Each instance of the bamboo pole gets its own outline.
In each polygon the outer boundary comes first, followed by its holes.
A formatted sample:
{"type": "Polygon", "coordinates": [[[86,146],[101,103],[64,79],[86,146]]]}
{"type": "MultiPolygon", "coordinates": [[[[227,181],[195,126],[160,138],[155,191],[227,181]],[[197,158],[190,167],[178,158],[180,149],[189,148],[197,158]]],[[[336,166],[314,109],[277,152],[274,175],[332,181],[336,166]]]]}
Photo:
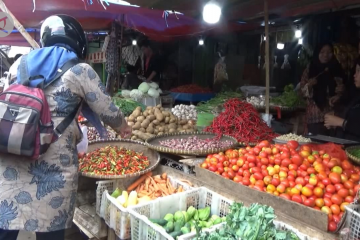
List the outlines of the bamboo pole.
{"type": "Polygon", "coordinates": [[[40,48],[40,47],[37,42],[33,39],[29,33],[27,33],[25,29],[12,13],[8,10],[3,0],[0,0],[0,9],[4,12],[10,15],[14,22],[14,25],[15,27],[22,35],[27,41],[30,45],[32,47],[35,49],[40,48]]]}
{"type": "Polygon", "coordinates": [[[266,111],[266,115],[269,116],[269,104],[270,84],[270,63],[269,61],[270,57],[269,44],[270,40],[269,35],[269,25],[268,4],[268,0],[264,0],[264,3],[265,31],[266,40],[265,45],[265,55],[266,75],[266,90],[265,99],[266,111]]]}

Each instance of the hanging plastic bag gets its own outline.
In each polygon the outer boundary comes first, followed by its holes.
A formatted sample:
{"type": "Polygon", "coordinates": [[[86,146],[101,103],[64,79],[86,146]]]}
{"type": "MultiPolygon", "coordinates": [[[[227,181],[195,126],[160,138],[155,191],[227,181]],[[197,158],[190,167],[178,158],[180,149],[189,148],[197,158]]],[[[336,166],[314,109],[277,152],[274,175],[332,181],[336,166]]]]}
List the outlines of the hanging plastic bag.
{"type": "Polygon", "coordinates": [[[88,131],[87,126],[81,126],[81,129],[83,137],[81,141],[77,146],[77,149],[78,153],[86,153],[88,149],[88,131]]]}
{"type": "Polygon", "coordinates": [[[289,56],[290,55],[286,54],[284,56],[284,61],[282,65],[281,69],[291,69],[291,67],[289,61],[289,56]]]}

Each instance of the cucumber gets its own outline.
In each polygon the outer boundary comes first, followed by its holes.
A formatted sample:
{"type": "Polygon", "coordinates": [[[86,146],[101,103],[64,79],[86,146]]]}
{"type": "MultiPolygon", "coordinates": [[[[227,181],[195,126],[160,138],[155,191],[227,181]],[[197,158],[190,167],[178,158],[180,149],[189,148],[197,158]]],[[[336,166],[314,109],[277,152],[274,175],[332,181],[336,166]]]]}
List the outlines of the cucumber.
{"type": "Polygon", "coordinates": [[[183,235],[181,231],[175,231],[171,233],[168,234],[175,239],[176,239],[176,237],[183,235]]]}
{"type": "Polygon", "coordinates": [[[161,226],[165,226],[167,223],[167,221],[163,219],[149,219],[151,222],[157,224],[161,226]]]}

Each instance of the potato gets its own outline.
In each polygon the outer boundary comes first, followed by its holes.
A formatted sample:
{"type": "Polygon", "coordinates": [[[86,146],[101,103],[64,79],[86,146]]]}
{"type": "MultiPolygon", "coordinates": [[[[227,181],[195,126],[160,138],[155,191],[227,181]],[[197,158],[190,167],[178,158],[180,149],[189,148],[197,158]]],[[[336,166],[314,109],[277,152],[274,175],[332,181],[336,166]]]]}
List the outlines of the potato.
{"type": "Polygon", "coordinates": [[[137,110],[141,112],[142,110],[142,109],[139,105],[138,108],[137,106],[135,110],[137,110]]]}
{"type": "Polygon", "coordinates": [[[132,136],[131,139],[132,140],[137,140],[137,137],[136,136],[132,136]]]}
{"type": "Polygon", "coordinates": [[[165,117],[165,123],[169,123],[170,121],[170,117],[165,117]]]}
{"type": "Polygon", "coordinates": [[[146,128],[147,128],[150,123],[151,122],[147,119],[145,120],[141,123],[141,127],[146,128]]]}
{"type": "Polygon", "coordinates": [[[158,135],[159,132],[158,129],[155,129],[154,132],[155,135],[158,135]]]}
{"type": "Polygon", "coordinates": [[[149,115],[148,111],[146,110],[143,112],[143,116],[146,117],[149,115]]]}
{"type": "Polygon", "coordinates": [[[161,122],[162,121],[164,120],[164,116],[159,109],[155,109],[155,115],[157,120],[161,122]]]}
{"type": "Polygon", "coordinates": [[[135,110],[134,111],[132,114],[134,118],[136,118],[141,115],[141,111],[139,110],[138,109],[138,108],[135,110]]]}
{"type": "Polygon", "coordinates": [[[146,110],[152,110],[154,108],[150,106],[148,106],[147,108],[146,106],[146,110]]]}
{"type": "Polygon", "coordinates": [[[150,123],[148,127],[154,128],[155,125],[152,123],[150,123]]]}
{"type": "Polygon", "coordinates": [[[179,123],[181,125],[183,125],[187,124],[188,121],[186,120],[180,120],[179,123]]]}
{"type": "Polygon", "coordinates": [[[169,133],[175,133],[177,131],[174,129],[169,129],[169,133]]]}
{"type": "Polygon", "coordinates": [[[176,129],[177,127],[178,126],[174,123],[172,123],[167,126],[169,129],[176,129]]]}
{"type": "Polygon", "coordinates": [[[181,130],[180,133],[182,133],[186,132],[186,130],[181,130]]]}
{"type": "Polygon", "coordinates": [[[158,108],[160,109],[162,107],[161,104],[159,104],[155,107],[158,108]]]}
{"type": "Polygon", "coordinates": [[[131,114],[128,118],[128,121],[134,122],[135,121],[135,117],[131,114]]]}
{"type": "Polygon", "coordinates": [[[165,133],[163,132],[159,132],[158,135],[163,135],[165,133]]]}
{"type": "Polygon", "coordinates": [[[192,130],[186,130],[187,133],[192,133],[194,131],[192,130]]]}
{"type": "Polygon", "coordinates": [[[159,127],[158,130],[160,132],[164,132],[165,130],[165,128],[163,127],[159,127]]]}
{"type": "Polygon", "coordinates": [[[137,130],[139,130],[141,128],[141,124],[138,122],[136,123],[134,123],[136,124],[132,126],[132,129],[137,130]]]}
{"type": "Polygon", "coordinates": [[[171,113],[168,111],[162,111],[162,114],[166,117],[170,117],[171,113]]]}
{"type": "Polygon", "coordinates": [[[191,128],[187,125],[183,125],[182,128],[185,130],[187,130],[191,128]]]}
{"type": "Polygon", "coordinates": [[[128,122],[128,125],[131,127],[135,125],[135,123],[133,122],[128,122]]]}
{"type": "Polygon", "coordinates": [[[145,120],[145,117],[144,116],[140,116],[136,118],[137,123],[138,122],[141,122],[145,120]]]}
{"type": "Polygon", "coordinates": [[[155,121],[154,119],[152,123],[155,125],[159,125],[161,123],[159,121],[155,119],[155,121]]]}
{"type": "Polygon", "coordinates": [[[150,134],[154,133],[154,128],[150,126],[146,129],[147,134],[148,133],[152,133],[150,134]]]}
{"type": "Polygon", "coordinates": [[[150,115],[146,118],[150,121],[152,121],[156,119],[155,115],[150,115]]]}
{"type": "Polygon", "coordinates": [[[146,129],[145,128],[141,128],[138,130],[144,133],[146,133],[146,129]]]}
{"type": "Polygon", "coordinates": [[[177,121],[178,120],[174,117],[170,117],[170,121],[168,122],[172,123],[176,123],[177,121]]]}

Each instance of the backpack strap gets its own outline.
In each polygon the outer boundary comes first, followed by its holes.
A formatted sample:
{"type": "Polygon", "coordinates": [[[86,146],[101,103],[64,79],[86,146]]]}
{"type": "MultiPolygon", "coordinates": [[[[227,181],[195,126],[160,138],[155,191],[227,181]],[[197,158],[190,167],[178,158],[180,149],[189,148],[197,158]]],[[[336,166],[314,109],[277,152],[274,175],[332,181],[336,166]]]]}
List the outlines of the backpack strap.
{"type": "Polygon", "coordinates": [[[75,109],[67,116],[65,118],[55,129],[54,127],[54,132],[57,136],[57,138],[60,138],[63,133],[64,133],[67,128],[72,122],[75,119],[76,115],[82,104],[82,100],[75,109]]]}

